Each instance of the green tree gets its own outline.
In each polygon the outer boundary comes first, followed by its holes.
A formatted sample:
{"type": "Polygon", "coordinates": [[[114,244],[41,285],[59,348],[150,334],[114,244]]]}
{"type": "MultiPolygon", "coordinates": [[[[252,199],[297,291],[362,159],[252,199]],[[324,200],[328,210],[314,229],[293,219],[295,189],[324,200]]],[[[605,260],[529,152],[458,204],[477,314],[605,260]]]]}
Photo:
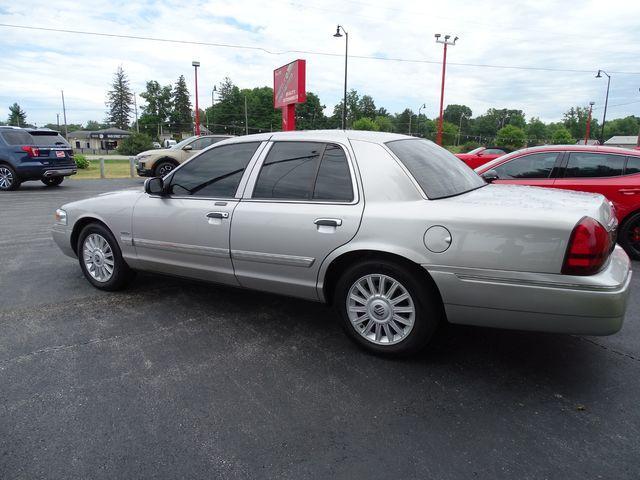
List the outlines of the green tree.
{"type": "Polygon", "coordinates": [[[136,155],[141,152],[152,149],[153,147],[151,138],[148,135],[140,133],[134,133],[123,140],[117,148],[117,152],[122,155],[136,155]]]}
{"type": "Polygon", "coordinates": [[[395,115],[395,120],[394,122],[395,126],[395,130],[397,133],[408,134],[411,121],[411,128],[414,124],[413,120],[415,116],[414,112],[411,109],[407,108],[400,113],[395,115]]]}
{"type": "Polygon", "coordinates": [[[364,130],[375,131],[379,130],[378,124],[373,120],[367,117],[363,117],[353,122],[352,129],[355,130],[364,130]]]}
{"type": "Polygon", "coordinates": [[[107,100],[106,104],[108,108],[107,116],[107,120],[109,124],[118,128],[125,129],[129,128],[129,118],[131,114],[131,105],[133,101],[133,95],[129,86],[129,81],[126,74],[120,65],[114,75],[114,77],[111,90],[107,92],[107,100]]]}
{"type": "Polygon", "coordinates": [[[525,131],[527,136],[528,144],[531,146],[536,145],[543,144],[548,137],[547,126],[540,119],[536,117],[532,117],[528,123],[525,131]]]}
{"type": "MultiPolygon", "coordinates": [[[[633,116],[627,116],[627,117],[610,120],[605,125],[604,139],[606,140],[614,136],[637,136],[640,129],[640,118],[633,116]]],[[[599,136],[600,132],[594,132],[594,136],[599,136]]]]}
{"type": "MultiPolygon", "coordinates": [[[[586,134],[586,126],[589,112],[589,108],[577,106],[578,107],[572,107],[564,113],[562,122],[564,126],[570,133],[573,138],[583,138],[586,134]]],[[[591,124],[591,132],[590,137],[595,137],[597,134],[597,121],[592,117],[591,124]]]]}
{"type": "Polygon", "coordinates": [[[184,132],[193,130],[192,112],[192,108],[189,97],[189,93],[184,76],[181,74],[173,88],[171,100],[172,109],[169,115],[172,131],[177,132],[184,132]]]}
{"type": "Polygon", "coordinates": [[[472,114],[472,109],[465,105],[449,104],[443,112],[443,120],[460,126],[460,133],[470,133],[470,125],[472,114]]]}
{"type": "Polygon", "coordinates": [[[9,116],[7,121],[8,125],[13,126],[23,127],[27,126],[26,119],[26,115],[25,111],[21,108],[17,102],[10,106],[9,107],[9,116]]]}
{"type": "Polygon", "coordinates": [[[327,119],[324,113],[325,106],[321,103],[319,98],[315,93],[307,92],[307,99],[305,103],[296,105],[296,129],[301,130],[307,130],[327,128],[327,119]]]}
{"type": "Polygon", "coordinates": [[[390,117],[382,115],[377,115],[374,120],[374,121],[377,126],[377,130],[385,132],[392,132],[394,127],[393,123],[390,117]]]}
{"type": "Polygon", "coordinates": [[[100,130],[104,128],[105,128],[104,124],[94,120],[89,120],[86,124],[84,128],[86,130],[93,131],[100,130]]]}
{"type": "Polygon", "coordinates": [[[444,146],[453,145],[455,141],[458,134],[458,126],[452,123],[443,120],[443,128],[442,145],[444,146]]]}
{"type": "Polygon", "coordinates": [[[562,126],[557,126],[559,127],[554,128],[551,139],[553,144],[574,144],[575,142],[574,138],[571,135],[570,131],[566,127],[562,126]]]}
{"type": "Polygon", "coordinates": [[[497,146],[506,147],[512,149],[518,149],[525,145],[526,141],[526,135],[523,129],[520,128],[513,125],[508,125],[498,130],[495,142],[497,146]]]}
{"type": "Polygon", "coordinates": [[[363,97],[359,100],[358,105],[358,110],[360,117],[365,117],[370,119],[374,119],[378,113],[373,98],[369,95],[363,95],[363,97]]]}

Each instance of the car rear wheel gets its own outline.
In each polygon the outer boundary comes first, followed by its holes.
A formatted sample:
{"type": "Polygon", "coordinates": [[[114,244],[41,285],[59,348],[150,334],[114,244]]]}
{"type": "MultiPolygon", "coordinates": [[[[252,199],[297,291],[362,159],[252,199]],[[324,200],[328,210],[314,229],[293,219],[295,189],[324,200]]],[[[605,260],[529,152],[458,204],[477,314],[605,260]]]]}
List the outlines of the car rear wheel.
{"type": "Polygon", "coordinates": [[[6,191],[13,190],[17,189],[20,185],[20,181],[14,169],[8,165],[0,164],[0,191],[6,191]]]}
{"type": "Polygon", "coordinates": [[[176,166],[173,162],[169,161],[161,161],[155,166],[154,171],[154,175],[157,177],[163,177],[172,171],[176,166]]]}
{"type": "Polygon", "coordinates": [[[48,187],[53,187],[58,186],[63,182],[64,178],[65,177],[46,177],[48,178],[43,178],[41,179],[42,183],[48,187]]]}
{"type": "Polygon", "coordinates": [[[391,355],[410,355],[425,347],[435,332],[443,317],[440,298],[425,278],[398,264],[384,260],[385,261],[366,261],[354,265],[345,271],[337,284],[335,294],[335,306],[341,318],[343,327],[349,336],[359,345],[376,354],[391,355]]]}
{"type": "Polygon", "coordinates": [[[79,235],[77,250],[80,266],[87,280],[95,287],[102,290],[111,291],[120,290],[126,286],[136,273],[125,263],[119,247],[110,231],[102,225],[95,223],[86,226],[79,235]]]}
{"type": "Polygon", "coordinates": [[[631,258],[635,260],[640,260],[640,212],[637,212],[627,219],[620,228],[618,240],[620,244],[631,258]]]}

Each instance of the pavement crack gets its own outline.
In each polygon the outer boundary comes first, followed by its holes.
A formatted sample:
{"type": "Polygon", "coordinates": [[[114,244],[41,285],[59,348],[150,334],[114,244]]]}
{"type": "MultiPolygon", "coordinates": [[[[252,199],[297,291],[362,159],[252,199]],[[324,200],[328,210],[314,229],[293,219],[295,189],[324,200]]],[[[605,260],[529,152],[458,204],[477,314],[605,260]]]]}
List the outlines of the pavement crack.
{"type": "Polygon", "coordinates": [[[584,337],[575,337],[588,343],[590,343],[603,349],[618,355],[624,357],[628,358],[637,362],[640,362],[640,358],[630,354],[611,348],[592,339],[584,337]]]}

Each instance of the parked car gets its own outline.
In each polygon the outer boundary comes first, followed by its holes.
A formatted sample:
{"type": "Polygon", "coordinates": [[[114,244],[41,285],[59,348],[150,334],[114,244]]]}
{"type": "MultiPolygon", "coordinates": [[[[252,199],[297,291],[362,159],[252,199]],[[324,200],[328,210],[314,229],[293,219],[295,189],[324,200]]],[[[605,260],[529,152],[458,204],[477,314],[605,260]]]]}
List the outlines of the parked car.
{"type": "Polygon", "coordinates": [[[165,139],[163,142],[163,147],[166,148],[170,148],[176,145],[177,144],[176,140],[172,139],[165,139]]]}
{"type": "Polygon", "coordinates": [[[136,156],[135,162],[138,175],[144,177],[163,176],[171,172],[174,168],[202,150],[213,144],[231,137],[227,135],[204,135],[202,136],[192,136],[176,144],[169,148],[159,150],[155,149],[142,152],[136,156]]]}
{"type": "Polygon", "coordinates": [[[153,142],[152,143],[154,149],[158,149],[162,148],[161,144],[158,142],[155,141],[153,142]]]}
{"type": "Polygon", "coordinates": [[[65,254],[77,258],[87,281],[100,290],[122,289],[139,269],[294,296],[335,305],[348,336],[371,351],[384,354],[408,354],[426,345],[440,322],[604,336],[618,331],[623,323],[631,274],[629,257],[614,241],[616,221],[610,204],[602,195],[488,183],[447,151],[429,141],[392,133],[335,130],[257,134],[225,140],[203,151],[165,176],[146,180],[144,191],[128,190],[70,203],[57,210],[53,238],[65,254]]]}
{"type": "Polygon", "coordinates": [[[47,186],[51,187],[60,185],[65,177],[77,173],[77,167],[73,158],[73,149],[58,132],[47,129],[25,129],[17,127],[0,126],[0,191],[16,190],[24,181],[39,180],[47,186]]]}
{"type": "Polygon", "coordinates": [[[620,227],[618,241],[632,258],[640,260],[640,152],[622,148],[590,145],[550,145],[519,150],[495,160],[478,168],[478,172],[496,183],[504,183],[539,186],[598,193],[602,194],[613,203],[620,227]]]}
{"type": "Polygon", "coordinates": [[[512,150],[502,147],[493,147],[479,147],[467,153],[454,154],[460,159],[466,163],[470,168],[476,168],[486,163],[510,152],[512,150]]]}

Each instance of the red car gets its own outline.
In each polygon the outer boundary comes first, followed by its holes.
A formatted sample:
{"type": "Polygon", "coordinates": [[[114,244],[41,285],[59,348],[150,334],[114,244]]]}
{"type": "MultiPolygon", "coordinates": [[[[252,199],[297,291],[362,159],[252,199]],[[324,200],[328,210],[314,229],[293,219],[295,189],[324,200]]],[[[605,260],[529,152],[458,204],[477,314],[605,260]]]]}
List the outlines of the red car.
{"type": "Polygon", "coordinates": [[[618,241],[632,258],[640,260],[640,151],[613,147],[573,145],[550,145],[519,150],[503,156],[476,169],[486,180],[498,183],[518,184],[566,189],[599,193],[607,197],[614,205],[619,224],[618,241]]]}
{"type": "Polygon", "coordinates": [[[455,156],[462,160],[470,167],[474,169],[486,163],[510,152],[511,150],[501,147],[479,147],[467,153],[455,154],[455,156]]]}

